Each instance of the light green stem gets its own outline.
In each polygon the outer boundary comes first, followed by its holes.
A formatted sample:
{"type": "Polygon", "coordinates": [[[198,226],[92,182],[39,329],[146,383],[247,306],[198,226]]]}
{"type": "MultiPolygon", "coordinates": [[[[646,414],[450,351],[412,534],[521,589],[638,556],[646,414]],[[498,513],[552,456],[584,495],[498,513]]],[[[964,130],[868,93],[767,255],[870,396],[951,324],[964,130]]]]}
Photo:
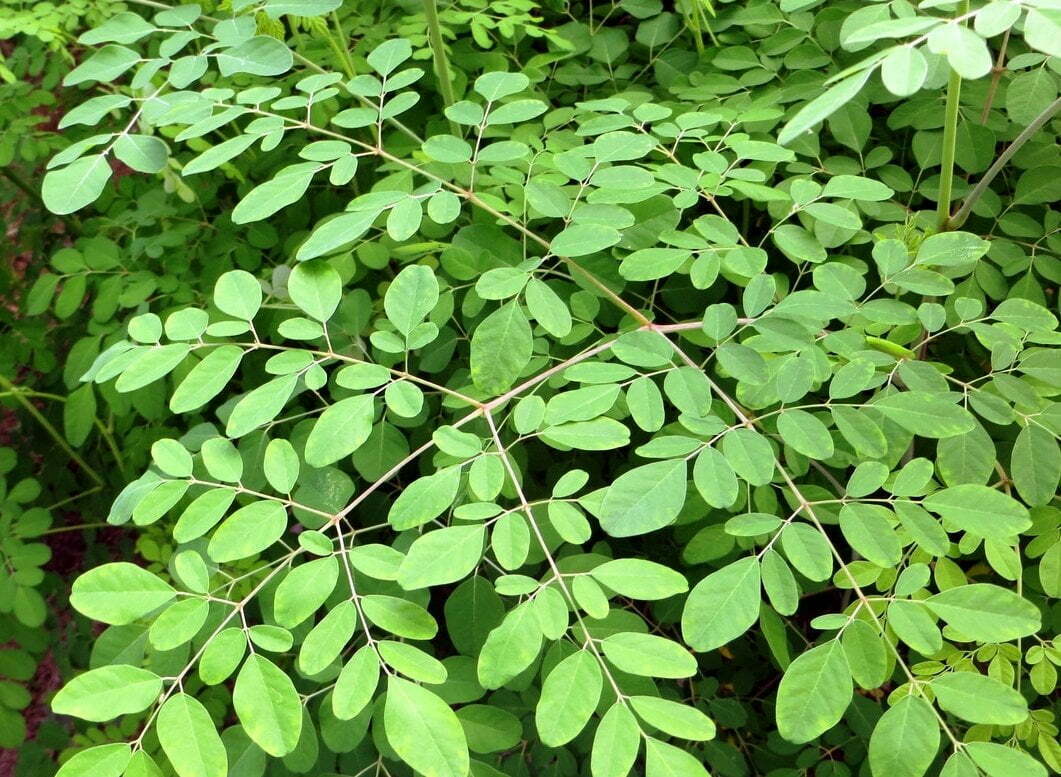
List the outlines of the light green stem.
{"type": "MultiPolygon", "coordinates": [[[[950,207],[952,199],[956,138],[960,104],[961,76],[951,67],[946,97],[944,130],[943,139],[940,182],[937,209],[937,228],[942,231],[947,229],[950,218],[950,207]]],[[[969,13],[969,0],[964,0],[960,13],[964,15],[969,13]]]]}
{"type": "MultiPolygon", "coordinates": [[[[430,45],[432,52],[435,72],[445,107],[449,107],[455,103],[455,96],[437,10],[436,0],[423,0],[423,5],[430,45]]],[[[450,124],[454,127],[454,134],[457,134],[455,126],[451,120],[450,124]]]]}
{"type": "Polygon", "coordinates": [[[328,38],[329,43],[335,51],[340,61],[340,64],[344,71],[348,79],[352,79],[355,74],[354,66],[350,55],[348,43],[348,37],[344,31],[337,14],[333,11],[331,14],[331,19],[339,42],[336,42],[329,33],[328,38]]]}

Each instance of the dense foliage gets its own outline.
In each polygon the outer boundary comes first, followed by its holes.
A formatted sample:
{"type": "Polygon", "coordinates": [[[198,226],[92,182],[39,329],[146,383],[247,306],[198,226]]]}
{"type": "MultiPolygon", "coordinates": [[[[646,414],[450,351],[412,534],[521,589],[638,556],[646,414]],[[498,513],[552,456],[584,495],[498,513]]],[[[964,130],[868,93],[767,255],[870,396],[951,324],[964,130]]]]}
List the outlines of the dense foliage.
{"type": "Polygon", "coordinates": [[[31,285],[5,321],[4,388],[45,459],[0,454],[6,619],[26,637],[0,711],[17,721],[48,612],[67,583],[44,574],[55,507],[77,504],[85,522],[121,526],[136,544],[94,543],[57,624],[74,644],[68,681],[51,700],[53,712],[87,721],[59,758],[61,777],[332,775],[699,777],[703,775],[1026,777],[1061,770],[1056,703],[1061,552],[1057,302],[1061,160],[1054,131],[1061,58],[1061,12],[1055,0],[861,3],[842,0],[581,4],[462,0],[446,6],[325,0],[240,0],[174,7],[142,2],[72,6],[49,37],[24,22],[10,87],[52,96],[40,53],[57,46],[71,55],[59,135],[14,133],[10,159],[25,167],[56,146],[39,189],[49,216],[26,247],[48,267],[31,264],[4,287],[31,285]]]}

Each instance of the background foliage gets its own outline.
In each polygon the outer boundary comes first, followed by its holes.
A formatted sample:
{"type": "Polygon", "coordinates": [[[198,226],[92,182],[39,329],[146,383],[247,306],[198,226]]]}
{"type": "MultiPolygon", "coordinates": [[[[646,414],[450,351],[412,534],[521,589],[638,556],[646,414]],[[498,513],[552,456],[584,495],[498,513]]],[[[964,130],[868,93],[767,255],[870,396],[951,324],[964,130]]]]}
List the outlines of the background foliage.
{"type": "Polygon", "coordinates": [[[1,374],[9,448],[0,453],[1,628],[0,745],[21,747],[20,773],[111,777],[333,774],[684,776],[770,774],[1024,777],[1061,769],[1055,697],[1061,556],[1057,328],[1059,158],[1055,132],[1061,11],[1052,0],[938,3],[812,1],[588,5],[510,1],[407,4],[233,0],[172,8],[158,3],[6,4],[2,170],[10,191],[1,374]]]}

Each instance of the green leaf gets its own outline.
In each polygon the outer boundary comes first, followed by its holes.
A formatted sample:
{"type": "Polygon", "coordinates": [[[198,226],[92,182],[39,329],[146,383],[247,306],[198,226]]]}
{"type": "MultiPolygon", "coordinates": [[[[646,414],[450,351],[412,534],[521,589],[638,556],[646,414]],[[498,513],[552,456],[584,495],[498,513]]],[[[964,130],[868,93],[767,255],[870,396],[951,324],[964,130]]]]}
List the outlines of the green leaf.
{"type": "Polygon", "coordinates": [[[508,612],[500,624],[491,630],[480,653],[477,668],[478,680],[483,687],[489,689],[500,688],[521,673],[537,658],[542,646],[542,635],[533,609],[528,605],[522,605],[508,612]]]}
{"type": "Polygon", "coordinates": [[[626,705],[617,702],[611,706],[601,719],[595,734],[591,753],[590,768],[592,777],[626,777],[635,762],[640,745],[640,730],[636,720],[626,705]]]}
{"type": "Polygon", "coordinates": [[[570,310],[567,304],[548,284],[531,276],[528,281],[524,291],[525,299],[530,315],[545,329],[553,336],[559,338],[567,336],[572,328],[572,319],[570,310]]]}
{"type": "Polygon", "coordinates": [[[298,381],[297,373],[278,377],[263,384],[244,395],[233,407],[226,424],[225,434],[232,439],[241,437],[276,418],[290,398],[298,381]]]}
{"type": "Polygon", "coordinates": [[[750,628],[758,618],[760,603],[760,574],[758,558],[750,556],[738,560],[710,574],[694,586],[686,602],[681,621],[682,635],[685,642],[696,651],[703,652],[716,649],[738,637],[750,628]]]}
{"type": "Polygon", "coordinates": [[[298,455],[291,443],[284,439],[278,438],[270,441],[266,448],[262,466],[264,476],[274,490],[282,494],[290,493],[297,481],[300,469],[300,464],[298,455]]]}
{"type": "Polygon", "coordinates": [[[641,676],[669,678],[681,678],[693,676],[697,670],[697,661],[688,651],[673,641],[653,635],[630,632],[622,632],[611,635],[602,641],[601,646],[605,656],[613,665],[622,671],[641,676]]]}
{"type": "Polygon", "coordinates": [[[629,429],[623,424],[611,418],[604,417],[590,420],[551,426],[541,432],[541,440],[555,447],[560,446],[582,450],[611,450],[627,446],[630,441],[629,429]]]}
{"type": "Polygon", "coordinates": [[[125,714],[140,712],[146,709],[157,700],[162,689],[162,680],[152,672],[129,665],[113,665],[90,670],[70,680],[54,697],[51,705],[54,712],[96,722],[110,720],[125,714]]]}
{"type": "Polygon", "coordinates": [[[179,777],[225,777],[228,773],[228,758],[220,737],[208,712],[199,701],[183,692],[169,698],[159,712],[156,725],[160,743],[170,762],[179,777]]]}
{"type": "Polygon", "coordinates": [[[926,511],[916,504],[899,502],[895,506],[896,513],[901,524],[919,546],[934,556],[941,557],[947,555],[950,547],[949,537],[938,521],[926,511]]]}
{"type": "Polygon", "coordinates": [[[975,723],[1006,725],[1017,725],[1025,721],[1029,713],[1027,702],[1017,690],[992,676],[966,671],[956,671],[934,677],[931,686],[940,707],[962,719],[975,723]]]}
{"type": "Polygon", "coordinates": [[[191,641],[201,629],[209,613],[209,605],[206,600],[194,598],[186,598],[166,608],[152,624],[149,630],[149,639],[152,646],[159,650],[171,650],[191,641]]]}
{"type": "Polygon", "coordinates": [[[1043,12],[1031,7],[1025,19],[1024,32],[1025,42],[1031,47],[1049,55],[1055,57],[1061,56],[1061,43],[1059,43],[1059,34],[1061,34],[1061,24],[1058,20],[1056,14],[1049,15],[1045,7],[1043,12]]]}
{"type": "Polygon", "coordinates": [[[368,64],[378,73],[383,76],[387,76],[412,56],[412,49],[409,41],[401,38],[396,38],[384,42],[372,50],[367,57],[368,64]]]}
{"type": "Polygon", "coordinates": [[[123,12],[114,15],[98,26],[84,33],[78,38],[78,42],[88,45],[95,45],[101,43],[115,42],[124,44],[133,43],[156,30],[155,26],[149,23],[137,14],[129,12],[123,12]]]}
{"type": "Polygon", "coordinates": [[[234,561],[250,557],[270,547],[283,535],[287,528],[287,512],[283,503],[269,500],[260,500],[247,505],[232,513],[215,531],[207,547],[207,552],[211,559],[219,563],[234,561]]]}
{"type": "MultiPolygon", "coordinates": [[[[1061,185],[1057,178],[1059,166],[1045,166],[1024,171],[1018,180],[1014,194],[1014,203],[1024,205],[1045,204],[1054,202],[1061,198],[1061,185]]],[[[1027,303],[1033,305],[1036,303],[1027,303]]]]}
{"type": "Polygon", "coordinates": [[[864,689],[874,689],[882,685],[887,679],[889,668],[888,651],[878,630],[865,621],[856,619],[850,622],[842,631],[842,646],[854,680],[864,689]]]}
{"type": "Polygon", "coordinates": [[[1036,506],[1046,505],[1056,495],[1061,474],[1061,452],[1056,439],[1051,432],[1037,424],[1030,423],[1019,432],[1012,449],[1010,471],[1014,483],[1020,495],[1029,505],[1036,506]]]}
{"type": "Polygon", "coordinates": [[[304,312],[317,321],[325,322],[329,320],[339,305],[342,293],[342,281],[337,271],[329,264],[323,261],[301,262],[293,268],[288,278],[288,292],[293,302],[304,312]]]}
{"type": "Polygon", "coordinates": [[[384,298],[384,307],[387,317],[402,334],[407,336],[434,308],[439,298],[439,284],[431,269],[423,265],[411,265],[404,268],[395,278],[388,288],[384,298]]]}
{"type": "Polygon", "coordinates": [[[629,281],[644,281],[662,278],[675,272],[692,256],[691,252],[679,249],[665,248],[649,248],[633,252],[622,260],[619,270],[621,275],[629,281]]]}
{"type": "Polygon", "coordinates": [[[1041,558],[1039,568],[1039,577],[1043,592],[1054,598],[1061,598],[1061,542],[1054,542],[1046,551],[1041,558]]]}
{"type": "Polygon", "coordinates": [[[668,598],[684,592],[688,590],[688,583],[682,574],[662,564],[634,558],[622,558],[608,561],[592,569],[590,573],[593,578],[621,596],[642,600],[656,600],[668,598]]]}
{"type": "Polygon", "coordinates": [[[985,255],[990,247],[990,243],[968,232],[945,232],[932,235],[924,239],[919,246],[916,255],[916,263],[940,266],[955,266],[974,261],[985,255]]]}
{"type": "Polygon", "coordinates": [[[834,452],[833,441],[826,425],[815,416],[803,410],[794,409],[785,411],[778,417],[777,426],[783,441],[797,451],[811,458],[822,460],[830,458],[834,452]]]}
{"type": "Polygon", "coordinates": [[[805,523],[794,521],[784,527],[781,534],[781,545],[787,558],[800,573],[814,581],[823,581],[829,578],[832,573],[833,560],[829,543],[816,528],[805,523]]]}
{"type": "Polygon", "coordinates": [[[339,563],[336,557],[330,556],[295,566],[281,581],[277,587],[274,599],[274,616],[277,624],[289,629],[295,628],[319,609],[333,592],[339,575],[339,563]]]}
{"type": "Polygon", "coordinates": [[[283,42],[269,35],[257,35],[229,48],[223,49],[216,56],[218,67],[222,75],[227,77],[239,73],[245,73],[261,76],[272,76],[281,75],[291,68],[293,61],[293,54],[283,42]]]}
{"type": "Polygon", "coordinates": [[[579,257],[598,252],[617,244],[621,238],[620,233],[612,227],[596,224],[575,224],[564,229],[553,238],[550,245],[551,252],[562,257],[579,257]]]}
{"type": "Polygon", "coordinates": [[[398,531],[415,528],[435,519],[450,507],[456,497],[461,482],[461,470],[456,467],[448,467],[428,476],[422,477],[407,485],[392,503],[388,515],[388,522],[398,531]]]}
{"type": "Polygon", "coordinates": [[[121,777],[132,757],[132,750],[129,744],[123,743],[111,743],[87,748],[76,753],[63,764],[56,774],[56,777],[121,777]]]}
{"type": "Polygon", "coordinates": [[[482,557],[485,534],[484,526],[453,526],[434,530],[420,536],[411,546],[399,569],[397,582],[404,590],[412,590],[456,582],[470,574],[479,563],[482,557]]]}
{"type": "Polygon", "coordinates": [[[372,645],[365,645],[357,650],[340,671],[332,698],[333,712],[339,720],[350,720],[359,715],[372,699],[378,684],[380,669],[379,659],[372,645]]]}
{"type": "Polygon", "coordinates": [[[734,471],[721,452],[709,446],[704,448],[696,458],[693,469],[693,482],[704,501],[713,507],[720,508],[730,507],[736,500],[739,492],[739,485],[734,471]]]}
{"type": "Polygon", "coordinates": [[[954,437],[974,429],[976,421],[967,410],[935,394],[917,391],[908,391],[893,394],[879,399],[873,403],[873,407],[882,411],[885,416],[909,431],[923,437],[938,438],[954,437]]]}
{"type": "Polygon", "coordinates": [[[392,675],[388,680],[386,704],[383,717],[387,740],[399,757],[415,771],[425,777],[466,777],[470,766],[467,741],[459,720],[448,705],[432,692],[401,678],[392,675]]]}
{"type": "Polygon", "coordinates": [[[823,121],[851,100],[858,94],[873,72],[873,68],[866,68],[839,81],[830,87],[822,94],[803,106],[797,113],[782,129],[777,138],[778,144],[787,145],[819,123],[823,121]]]}
{"type": "Polygon", "coordinates": [[[375,412],[373,395],[365,394],[343,399],[329,406],[316,421],[306,441],[304,455],[306,463],[313,467],[323,467],[345,458],[350,455],[367,441],[372,431],[372,424],[375,412]]]}
{"type": "Polygon", "coordinates": [[[503,305],[480,322],[472,334],[470,364],[472,379],[478,389],[488,395],[498,395],[508,390],[515,382],[529,362],[532,354],[533,343],[530,325],[520,305],[514,300],[503,305]]]}
{"type": "Polygon", "coordinates": [[[174,540],[179,543],[184,543],[202,536],[219,522],[225,514],[235,499],[236,491],[224,488],[217,488],[205,492],[191,502],[181,515],[173,529],[174,540]]]}
{"type": "Polygon", "coordinates": [[[430,640],[437,634],[438,626],[434,618],[421,606],[413,602],[392,596],[376,595],[366,595],[361,598],[361,606],[368,620],[383,629],[403,638],[418,640],[430,640]]]}
{"type": "Polygon", "coordinates": [[[888,606],[888,623],[898,638],[915,650],[927,656],[936,655],[943,647],[942,636],[933,619],[925,607],[916,601],[896,599],[888,606]]]}
{"type": "Polygon", "coordinates": [[[498,105],[491,110],[487,117],[487,125],[491,126],[526,122],[548,110],[548,105],[540,100],[530,99],[521,99],[498,105]]]}
{"type": "Polygon", "coordinates": [[[63,413],[63,430],[68,442],[75,447],[81,446],[92,432],[96,419],[97,404],[95,391],[90,384],[86,384],[68,394],[63,413]]]}
{"type": "Polygon", "coordinates": [[[209,148],[187,162],[180,171],[183,177],[210,171],[235,158],[245,151],[260,138],[253,135],[238,135],[209,148]]]}
{"type": "Polygon", "coordinates": [[[530,79],[522,73],[496,72],[485,72],[474,81],[474,91],[489,101],[496,101],[508,96],[521,92],[529,86],[530,79]]]}
{"type": "MultiPolygon", "coordinates": [[[[1028,754],[1020,750],[993,742],[970,742],[965,745],[965,751],[975,764],[989,777],[1046,777],[1047,771],[1045,767],[1028,754]]],[[[1034,23],[1029,14],[1028,25],[1034,23]]]]}
{"type": "Polygon", "coordinates": [[[992,57],[985,41],[971,29],[961,24],[944,24],[938,26],[927,34],[927,48],[935,54],[945,55],[951,68],[964,79],[978,79],[988,74],[992,66],[992,57]]]}
{"type": "Polygon", "coordinates": [[[454,164],[468,161],[472,158],[473,148],[467,141],[449,134],[440,134],[428,138],[423,145],[423,151],[431,158],[444,163],[454,164]]]}
{"type": "Polygon", "coordinates": [[[548,747],[559,747],[570,741],[582,731],[597,706],[603,686],[603,676],[597,659],[587,650],[581,650],[560,661],[545,678],[535,713],[535,722],[541,742],[548,747]]]}
{"type": "Polygon", "coordinates": [[[116,157],[130,168],[139,172],[154,174],[159,172],[166,166],[169,156],[169,148],[163,140],[155,136],[128,134],[123,134],[115,142],[113,150],[116,157]]]}
{"type": "Polygon", "coordinates": [[[129,624],[168,603],[175,597],[176,591],[168,584],[147,570],[128,562],[115,562],[96,567],[83,574],[74,582],[70,596],[71,605],[87,617],[114,625],[129,624]]]}
{"type": "Polygon", "coordinates": [[[284,756],[294,750],[299,740],[303,722],[302,706],[299,696],[287,674],[261,655],[255,654],[248,657],[238,675],[233,689],[232,702],[237,716],[248,736],[265,752],[276,757],[284,756]]]}
{"type": "Polygon", "coordinates": [[[809,649],[794,660],[786,670],[779,686],[775,711],[779,733],[784,739],[797,744],[809,742],[839,723],[850,702],[853,690],[851,675],[843,650],[838,639],[829,642],[809,649]]]}
{"type": "Polygon", "coordinates": [[[260,184],[249,191],[232,210],[231,217],[234,223],[243,224],[261,220],[302,199],[309,186],[318,167],[317,163],[300,163],[283,168],[271,179],[260,184]]]}
{"type": "Polygon", "coordinates": [[[114,81],[137,62],[141,60],[139,55],[131,49],[120,45],[108,45],[96,51],[67,74],[63,80],[63,86],[73,86],[89,81],[97,81],[103,83],[114,81]]]}
{"type": "Polygon", "coordinates": [[[842,174],[831,176],[827,182],[822,192],[823,196],[869,201],[884,201],[889,199],[894,195],[894,191],[882,182],[860,176],[842,174]]]}
{"type": "Polygon", "coordinates": [[[629,701],[635,712],[647,723],[669,735],[693,741],[706,741],[714,738],[716,731],[715,725],[703,712],[689,705],[652,696],[632,696],[629,701]]]}
{"type": "Polygon", "coordinates": [[[123,774],[123,777],[159,777],[163,774],[153,757],[144,751],[140,750],[133,753],[131,758],[123,774]]]}
{"type": "Polygon", "coordinates": [[[261,306],[263,297],[261,285],[254,276],[243,270],[233,270],[219,276],[214,286],[213,295],[214,304],[223,312],[233,317],[248,321],[254,318],[261,306]]]}
{"type": "Polygon", "coordinates": [[[930,705],[920,697],[908,695],[889,708],[877,722],[870,739],[869,748],[869,762],[874,775],[885,775],[899,777],[922,777],[935,758],[940,743],[940,729],[930,705]]]}
{"type": "Polygon", "coordinates": [[[329,254],[343,246],[357,240],[368,230],[379,215],[378,210],[364,210],[339,214],[318,225],[296,251],[297,261],[305,261],[329,254]]]}
{"type": "Polygon", "coordinates": [[[472,704],[461,708],[456,712],[468,741],[469,749],[478,753],[492,753],[504,751],[519,744],[523,737],[522,724],[516,716],[506,710],[484,704],[472,704]]]}
{"type": "Polygon", "coordinates": [[[675,746],[647,736],[645,740],[646,756],[646,777],[710,777],[699,759],[692,754],[675,746]]]}
{"type": "Polygon", "coordinates": [[[882,61],[881,76],[885,87],[894,95],[904,97],[912,95],[921,89],[926,79],[928,71],[928,64],[924,56],[916,46],[897,46],[882,61]]]}
{"type": "Polygon", "coordinates": [[[1015,592],[993,584],[977,583],[950,588],[929,598],[925,602],[929,609],[968,639],[985,642],[1004,642],[1033,634],[1041,628],[1041,618],[1038,608],[1015,592]]]}
{"type": "Polygon", "coordinates": [[[189,351],[188,344],[169,344],[160,346],[146,346],[139,350],[136,357],[115,382],[114,389],[120,393],[130,393],[146,386],[167,375],[185,359],[189,351]]]}
{"type": "Polygon", "coordinates": [[[773,451],[766,437],[753,430],[744,427],[731,430],[722,440],[722,453],[737,475],[754,486],[766,485],[773,476],[775,465],[773,451]]]}
{"type": "MultiPolygon", "coordinates": [[[[772,548],[762,556],[761,563],[762,585],[770,602],[778,613],[782,615],[790,615],[797,612],[801,590],[789,565],[781,555],[772,548]]],[[[732,534],[731,523],[727,523],[726,532],[732,534]]],[[[777,521],[773,516],[767,516],[777,521]]]]}
{"type": "Polygon", "coordinates": [[[94,202],[102,193],[111,176],[111,167],[106,157],[102,154],[83,157],[62,168],[49,171],[44,177],[41,193],[45,206],[53,213],[60,215],[72,213],[94,202]]]}
{"type": "Polygon", "coordinates": [[[1031,527],[1031,520],[1026,508],[1011,497],[997,490],[982,485],[964,484],[940,490],[926,497],[923,502],[924,507],[938,514],[964,531],[968,531],[983,537],[1008,539],[1031,527]]]}
{"type": "Polygon", "coordinates": [[[891,514],[888,510],[878,505],[852,503],[844,505],[841,509],[839,520],[841,531],[845,539],[853,549],[869,561],[883,568],[898,567],[902,556],[902,546],[889,521],[891,514]]]}
{"type": "Polygon", "coordinates": [[[342,6],[342,0],[265,0],[264,9],[269,17],[275,19],[282,15],[290,15],[302,17],[309,17],[322,16],[336,10],[342,6]]]}
{"type": "Polygon", "coordinates": [[[600,523],[605,532],[614,537],[625,537],[645,534],[673,523],[685,502],[687,483],[687,468],[684,460],[677,459],[650,463],[630,470],[619,476],[607,489],[600,507],[600,523]]]}
{"type": "Polygon", "coordinates": [[[339,656],[350,641],[359,625],[358,612],[352,600],[346,600],[337,605],[326,614],[308,633],[299,652],[298,665],[301,672],[308,675],[316,675],[326,670],[339,656]]]}
{"type": "Polygon", "coordinates": [[[199,661],[199,677],[206,685],[216,685],[226,680],[236,670],[243,658],[247,647],[247,637],[242,628],[230,627],[221,631],[208,642],[199,661]]]}
{"type": "MultiPolygon", "coordinates": [[[[1035,69],[1014,75],[1005,93],[1005,108],[1010,120],[1021,125],[1028,125],[1058,97],[1058,87],[1054,80],[1046,70],[1035,69]]],[[[990,5],[1013,8],[1007,4],[999,2],[990,5]]],[[[1048,167],[1047,171],[1053,169],[1048,167]]]]}

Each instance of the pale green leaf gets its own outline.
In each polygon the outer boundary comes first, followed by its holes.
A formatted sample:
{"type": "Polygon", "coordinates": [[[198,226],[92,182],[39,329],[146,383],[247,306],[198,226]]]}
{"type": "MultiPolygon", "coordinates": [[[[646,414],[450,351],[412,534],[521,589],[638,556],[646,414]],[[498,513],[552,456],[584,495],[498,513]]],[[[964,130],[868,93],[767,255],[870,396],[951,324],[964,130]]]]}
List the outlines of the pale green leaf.
{"type": "Polygon", "coordinates": [[[760,603],[760,572],[757,558],[750,556],[734,562],[710,574],[694,586],[686,602],[681,621],[683,640],[698,653],[713,650],[733,640],[749,629],[758,618],[760,603]]]}
{"type": "Polygon", "coordinates": [[[565,744],[578,735],[585,726],[596,707],[603,687],[603,676],[597,658],[587,650],[580,650],[558,663],[545,678],[535,714],[535,723],[542,743],[549,747],[558,747],[565,744]]]}
{"type": "Polygon", "coordinates": [[[467,777],[469,760],[467,741],[459,720],[447,704],[431,691],[396,676],[391,676],[388,680],[384,720],[387,740],[401,759],[423,777],[467,777]]]}
{"type": "Polygon", "coordinates": [[[303,723],[302,704],[289,676],[269,660],[257,654],[248,657],[237,677],[232,694],[232,701],[236,714],[249,737],[263,750],[272,756],[279,757],[292,752],[298,743],[303,723]]]}
{"type": "Polygon", "coordinates": [[[813,647],[796,658],[786,669],[778,690],[775,714],[780,735],[788,741],[799,744],[811,741],[836,725],[842,717],[850,702],[853,690],[851,674],[839,640],[831,640],[827,643],[813,647]]]}

